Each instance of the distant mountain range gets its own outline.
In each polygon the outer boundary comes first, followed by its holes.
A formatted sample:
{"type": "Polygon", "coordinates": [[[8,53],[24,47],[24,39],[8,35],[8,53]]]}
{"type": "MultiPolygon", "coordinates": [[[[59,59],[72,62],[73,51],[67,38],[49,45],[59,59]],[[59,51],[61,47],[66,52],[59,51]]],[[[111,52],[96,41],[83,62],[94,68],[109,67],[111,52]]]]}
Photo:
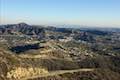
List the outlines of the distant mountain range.
{"type": "MultiPolygon", "coordinates": [[[[24,23],[12,24],[4,25],[0,25],[0,29],[3,28],[7,27],[6,28],[12,27],[9,29],[14,29],[12,28],[16,29],[21,30],[21,28],[23,32],[25,28],[26,29],[31,29],[31,32],[33,28],[34,30],[37,29],[35,30],[43,28],[42,29],[44,28],[52,30],[55,29],[53,30],[57,29],[57,30],[62,28],[63,29],[67,29],[65,28],[70,29],[74,29],[87,30],[94,30],[107,31],[112,32],[110,31],[115,32],[120,32],[120,28],[115,27],[117,28],[109,27],[103,27],[105,28],[101,27],[97,27],[93,26],[94,27],[90,26],[76,25],[66,25],[68,24],[64,25],[56,25],[50,26],[36,25],[29,25],[23,22],[24,23]],[[18,29],[18,28],[19,28],[20,29],[18,29]],[[22,28],[23,28],[24,29],[22,29],[22,28]]],[[[35,31],[35,33],[39,32],[39,30],[37,31],[35,31]]],[[[34,33],[33,31],[32,35],[34,33]]]]}

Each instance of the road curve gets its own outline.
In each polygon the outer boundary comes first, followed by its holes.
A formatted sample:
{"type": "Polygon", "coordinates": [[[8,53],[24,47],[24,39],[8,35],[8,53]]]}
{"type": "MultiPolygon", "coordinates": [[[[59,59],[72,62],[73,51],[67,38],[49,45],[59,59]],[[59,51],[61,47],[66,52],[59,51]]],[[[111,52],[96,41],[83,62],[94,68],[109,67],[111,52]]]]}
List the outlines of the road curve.
{"type": "Polygon", "coordinates": [[[48,73],[44,74],[42,74],[38,75],[25,78],[21,79],[22,80],[32,79],[36,78],[45,77],[58,75],[66,73],[70,73],[79,72],[90,72],[95,70],[93,69],[91,69],[87,68],[89,69],[85,68],[84,69],[80,69],[70,70],[64,70],[52,71],[48,73]]]}

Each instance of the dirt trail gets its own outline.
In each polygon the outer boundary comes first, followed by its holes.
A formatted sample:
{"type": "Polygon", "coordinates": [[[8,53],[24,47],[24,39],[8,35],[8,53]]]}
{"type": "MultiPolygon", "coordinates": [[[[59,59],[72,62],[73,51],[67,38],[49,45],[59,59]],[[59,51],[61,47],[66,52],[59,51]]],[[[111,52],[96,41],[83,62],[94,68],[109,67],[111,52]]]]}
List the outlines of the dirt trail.
{"type": "Polygon", "coordinates": [[[48,73],[34,76],[28,77],[20,80],[34,79],[34,78],[45,77],[58,75],[66,73],[70,73],[79,72],[89,72],[94,71],[94,69],[90,69],[84,68],[86,69],[81,69],[69,70],[64,70],[52,71],[48,73]]]}

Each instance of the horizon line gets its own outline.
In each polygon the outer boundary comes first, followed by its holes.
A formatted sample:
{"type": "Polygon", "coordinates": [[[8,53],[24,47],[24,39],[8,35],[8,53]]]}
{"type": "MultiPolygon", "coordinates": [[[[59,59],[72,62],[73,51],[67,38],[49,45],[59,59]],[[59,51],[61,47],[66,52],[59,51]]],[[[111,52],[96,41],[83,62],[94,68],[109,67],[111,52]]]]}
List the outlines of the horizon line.
{"type": "Polygon", "coordinates": [[[89,25],[75,24],[32,24],[25,22],[19,22],[17,23],[0,23],[0,25],[10,25],[17,24],[24,23],[28,25],[37,26],[45,26],[43,27],[47,26],[46,27],[52,26],[53,27],[64,28],[120,28],[120,26],[108,26],[94,25],[89,25]],[[73,26],[74,27],[72,27],[72,26],[73,26]]]}

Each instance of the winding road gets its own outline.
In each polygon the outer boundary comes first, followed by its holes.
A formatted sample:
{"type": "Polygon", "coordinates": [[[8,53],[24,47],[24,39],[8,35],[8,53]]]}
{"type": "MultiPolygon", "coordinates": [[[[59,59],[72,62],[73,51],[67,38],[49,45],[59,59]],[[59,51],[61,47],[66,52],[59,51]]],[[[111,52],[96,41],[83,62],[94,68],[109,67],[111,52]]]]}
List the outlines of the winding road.
{"type": "Polygon", "coordinates": [[[50,71],[49,73],[37,75],[29,77],[27,77],[20,80],[25,80],[38,78],[43,77],[54,76],[67,73],[81,72],[89,72],[94,71],[94,69],[84,68],[85,69],[81,69],[69,70],[62,70],[54,71],[50,71]]]}

